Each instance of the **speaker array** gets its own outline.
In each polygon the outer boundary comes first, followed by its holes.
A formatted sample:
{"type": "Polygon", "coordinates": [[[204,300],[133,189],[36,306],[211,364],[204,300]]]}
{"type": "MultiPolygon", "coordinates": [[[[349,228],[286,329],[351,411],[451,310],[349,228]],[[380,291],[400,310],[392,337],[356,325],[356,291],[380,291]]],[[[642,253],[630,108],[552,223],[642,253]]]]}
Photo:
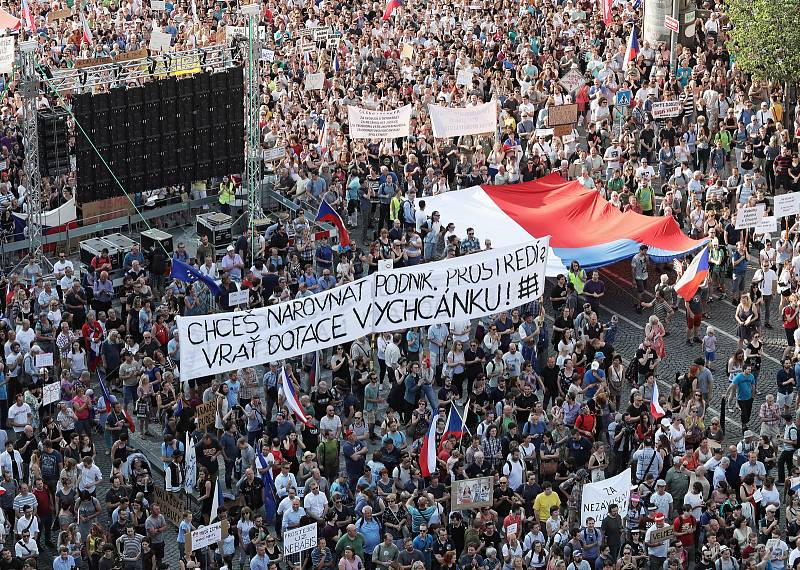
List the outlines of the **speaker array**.
{"type": "Polygon", "coordinates": [[[39,169],[41,176],[48,176],[53,177],[69,173],[70,163],[69,158],[68,113],[63,107],[37,111],[39,158],[39,169]]]}
{"type": "MultiPolygon", "coordinates": [[[[244,140],[243,71],[238,67],[212,74],[203,73],[179,80],[173,77],[149,83],[140,88],[112,89],[109,93],[94,95],[75,95],[73,110],[78,121],[129,194],[244,171],[244,140]]],[[[78,132],[76,146],[79,203],[122,195],[119,188],[85,136],[78,132]]]]}

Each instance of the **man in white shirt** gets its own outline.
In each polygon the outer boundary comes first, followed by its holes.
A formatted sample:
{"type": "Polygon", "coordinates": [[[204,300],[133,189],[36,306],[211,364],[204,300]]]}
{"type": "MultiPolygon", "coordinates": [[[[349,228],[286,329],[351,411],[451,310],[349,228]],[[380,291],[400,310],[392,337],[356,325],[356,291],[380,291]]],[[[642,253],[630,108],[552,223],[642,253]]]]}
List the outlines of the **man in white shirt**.
{"type": "Polygon", "coordinates": [[[59,254],[59,258],[53,265],[53,271],[57,279],[63,277],[66,272],[66,268],[69,268],[74,271],[74,267],[72,262],[65,257],[67,256],[63,252],[59,254]]]}
{"type": "Polygon", "coordinates": [[[86,491],[94,496],[97,484],[102,480],[102,474],[99,468],[94,463],[93,459],[88,456],[83,458],[82,463],[78,465],[79,476],[78,483],[78,489],[81,491],[86,491]]]}
{"type": "Polygon", "coordinates": [[[659,479],[656,484],[657,489],[656,493],[652,494],[650,498],[650,503],[657,508],[657,512],[663,513],[668,520],[673,520],[671,515],[672,511],[673,499],[671,494],[666,491],[666,483],[664,479],[659,479]]]}
{"type": "Polygon", "coordinates": [[[752,282],[757,284],[762,296],[764,303],[764,327],[768,329],[773,328],[770,322],[770,311],[773,295],[777,294],[777,284],[778,278],[776,273],[770,266],[768,260],[763,260],[761,264],[761,268],[756,271],[753,276],[752,282]]]}
{"type": "Polygon", "coordinates": [[[281,472],[275,478],[274,483],[277,495],[280,500],[288,496],[290,487],[297,489],[297,483],[294,474],[290,472],[290,465],[288,462],[281,465],[281,472]]]}
{"type": "Polygon", "coordinates": [[[38,520],[36,516],[34,516],[33,509],[30,505],[23,506],[22,516],[18,517],[15,526],[16,535],[21,537],[24,532],[29,532],[31,538],[36,539],[38,536],[39,531],[38,520]]]}
{"type": "Polygon", "coordinates": [[[612,140],[611,144],[606,150],[603,158],[606,164],[606,179],[612,179],[614,171],[621,168],[620,162],[620,158],[622,154],[622,149],[619,145],[618,141],[616,139],[612,140]]]}
{"type": "Polygon", "coordinates": [[[328,501],[326,495],[319,490],[319,486],[316,482],[312,482],[310,486],[310,492],[305,495],[303,505],[307,515],[319,523],[324,523],[328,508],[328,501]]]}
{"type": "Polygon", "coordinates": [[[30,406],[23,399],[23,394],[17,393],[15,399],[15,403],[9,408],[8,415],[8,420],[9,426],[13,428],[14,432],[18,434],[24,431],[25,426],[32,423],[32,412],[30,406]]]}
{"type": "Polygon", "coordinates": [[[0,470],[12,473],[12,476],[19,481],[23,481],[23,460],[19,450],[14,449],[12,441],[7,441],[5,445],[5,450],[0,455],[0,470]]]}
{"type": "Polygon", "coordinates": [[[23,354],[26,354],[30,351],[31,347],[35,340],[35,330],[30,325],[30,321],[27,319],[23,319],[22,324],[22,328],[17,332],[16,339],[19,343],[23,354]]]}
{"type": "Polygon", "coordinates": [[[21,538],[15,543],[15,553],[18,558],[25,559],[32,557],[38,557],[39,553],[38,544],[33,538],[30,530],[23,530],[21,538]]]}

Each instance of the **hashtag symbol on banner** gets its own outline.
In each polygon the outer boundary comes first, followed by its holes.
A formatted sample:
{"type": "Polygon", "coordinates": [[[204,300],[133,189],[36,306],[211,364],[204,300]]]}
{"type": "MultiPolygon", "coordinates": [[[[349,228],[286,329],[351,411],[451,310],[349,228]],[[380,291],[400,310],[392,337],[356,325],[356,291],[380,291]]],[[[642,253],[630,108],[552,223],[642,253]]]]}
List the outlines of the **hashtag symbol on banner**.
{"type": "Polygon", "coordinates": [[[518,298],[523,299],[531,297],[538,297],[539,293],[538,275],[534,274],[532,275],[522,276],[518,284],[518,298]]]}

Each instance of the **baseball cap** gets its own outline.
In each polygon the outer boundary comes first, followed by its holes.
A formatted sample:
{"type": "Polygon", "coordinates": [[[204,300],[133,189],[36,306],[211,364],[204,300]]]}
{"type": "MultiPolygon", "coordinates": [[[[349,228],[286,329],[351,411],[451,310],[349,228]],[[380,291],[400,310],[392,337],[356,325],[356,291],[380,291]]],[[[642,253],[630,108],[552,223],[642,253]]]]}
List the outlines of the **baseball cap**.
{"type": "Polygon", "coordinates": [[[666,486],[666,484],[665,480],[661,479],[660,478],[657,482],[657,486],[666,486]]]}
{"type": "Polygon", "coordinates": [[[601,360],[606,358],[606,357],[604,353],[605,352],[599,351],[595,353],[595,360],[601,360]]]}
{"type": "Polygon", "coordinates": [[[227,251],[234,251],[235,249],[233,245],[229,245],[227,248],[227,251]]]}
{"type": "Polygon", "coordinates": [[[653,516],[653,520],[657,522],[662,521],[666,518],[662,512],[656,512],[653,516]]]}

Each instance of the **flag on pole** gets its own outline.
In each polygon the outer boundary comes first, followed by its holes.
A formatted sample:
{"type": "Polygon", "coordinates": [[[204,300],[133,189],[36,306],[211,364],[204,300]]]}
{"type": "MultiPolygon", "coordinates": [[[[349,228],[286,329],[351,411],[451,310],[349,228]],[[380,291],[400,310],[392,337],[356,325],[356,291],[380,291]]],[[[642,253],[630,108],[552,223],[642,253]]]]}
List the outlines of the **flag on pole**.
{"type": "Polygon", "coordinates": [[[339,214],[325,201],[323,200],[320,204],[315,220],[316,221],[322,221],[330,223],[336,227],[338,234],[340,246],[344,249],[349,248],[351,242],[349,234],[346,229],[343,221],[339,214]]]}
{"type": "Polygon", "coordinates": [[[428,432],[421,446],[419,463],[421,472],[424,477],[429,477],[432,473],[436,471],[436,426],[438,418],[438,412],[432,417],[428,432]]]}
{"type": "Polygon", "coordinates": [[[323,122],[323,127],[320,131],[320,133],[318,141],[318,145],[320,149],[320,154],[325,154],[328,149],[328,138],[329,137],[327,120],[323,122]]]}
{"type": "Polygon", "coordinates": [[[612,22],[612,8],[613,0],[601,0],[603,7],[603,20],[606,26],[610,25],[612,22]]]}
{"type": "Polygon", "coordinates": [[[196,0],[192,0],[191,2],[191,6],[192,10],[193,20],[195,23],[199,23],[200,21],[197,10],[196,0]]]}
{"type": "Polygon", "coordinates": [[[79,8],[79,12],[82,29],[82,38],[84,42],[90,45],[93,45],[94,41],[92,32],[85,17],[83,10],[79,8]]]}
{"type": "Polygon", "coordinates": [[[623,71],[627,71],[629,67],[635,60],[639,53],[639,46],[636,26],[634,25],[631,31],[623,63],[623,71]]]}
{"type": "Polygon", "coordinates": [[[185,470],[184,485],[187,492],[191,494],[196,482],[197,471],[196,452],[194,442],[190,437],[190,435],[187,431],[186,437],[185,450],[185,470]]]}
{"type": "Polygon", "coordinates": [[[442,436],[442,440],[447,439],[451,434],[461,440],[465,429],[465,421],[455,404],[451,404],[445,425],[445,430],[442,436]]]}
{"type": "Polygon", "coordinates": [[[388,0],[386,7],[383,14],[383,20],[387,20],[391,18],[395,9],[402,6],[402,0],[388,0]]]}
{"type": "Polygon", "coordinates": [[[654,380],[652,398],[650,406],[651,415],[653,416],[654,421],[658,421],[661,417],[665,416],[665,412],[659,402],[659,393],[658,382],[654,380]]]}
{"type": "Polygon", "coordinates": [[[136,430],[135,423],[132,417],[128,411],[128,410],[123,408],[123,412],[128,425],[128,427],[131,433],[135,433],[136,430]]]}
{"type": "Polygon", "coordinates": [[[708,246],[706,246],[692,261],[675,284],[675,292],[682,298],[687,301],[693,298],[699,287],[707,277],[709,273],[708,246]]]}
{"type": "Polygon", "coordinates": [[[172,262],[170,277],[177,279],[182,282],[191,284],[199,280],[203,282],[209,289],[214,296],[218,295],[222,292],[219,286],[214,279],[209,276],[202,273],[192,266],[177,259],[173,259],[172,262]]]}
{"type": "Polygon", "coordinates": [[[220,483],[219,476],[215,482],[216,488],[213,496],[211,509],[210,513],[209,524],[214,523],[218,518],[218,510],[220,505],[224,504],[224,499],[222,493],[222,489],[220,483]]]}
{"type": "Polygon", "coordinates": [[[22,0],[22,19],[25,23],[26,27],[31,30],[35,30],[35,24],[34,19],[27,0],[22,0]]]}
{"type": "MultiPolygon", "coordinates": [[[[262,476],[265,517],[267,524],[271,524],[275,520],[277,509],[276,492],[272,476],[271,469],[267,469],[262,476]]],[[[263,460],[263,455],[259,451],[259,455],[263,460]]]]}
{"type": "Polygon", "coordinates": [[[311,420],[306,414],[300,404],[293,384],[287,374],[285,367],[282,366],[279,387],[279,393],[283,395],[286,405],[293,414],[306,426],[313,427],[311,420]]]}
{"type": "Polygon", "coordinates": [[[102,395],[105,403],[105,409],[108,414],[111,410],[111,396],[104,381],[103,374],[98,372],[98,378],[102,395]]]}

